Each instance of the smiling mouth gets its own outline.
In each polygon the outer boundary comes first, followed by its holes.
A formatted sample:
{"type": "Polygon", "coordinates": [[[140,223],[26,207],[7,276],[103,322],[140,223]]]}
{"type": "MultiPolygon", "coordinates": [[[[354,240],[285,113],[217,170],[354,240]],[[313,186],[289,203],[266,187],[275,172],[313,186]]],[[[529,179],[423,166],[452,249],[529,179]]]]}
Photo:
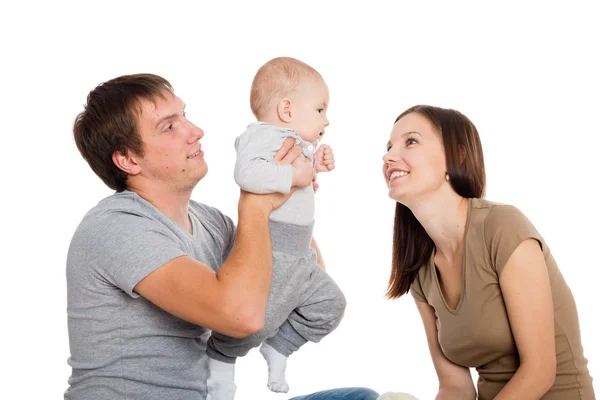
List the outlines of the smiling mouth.
{"type": "Polygon", "coordinates": [[[190,159],[193,158],[200,154],[201,150],[200,148],[199,150],[186,158],[190,159]]]}
{"type": "Polygon", "coordinates": [[[393,171],[389,176],[388,186],[390,186],[393,180],[399,178],[405,177],[406,176],[411,173],[405,171],[393,171]]]}

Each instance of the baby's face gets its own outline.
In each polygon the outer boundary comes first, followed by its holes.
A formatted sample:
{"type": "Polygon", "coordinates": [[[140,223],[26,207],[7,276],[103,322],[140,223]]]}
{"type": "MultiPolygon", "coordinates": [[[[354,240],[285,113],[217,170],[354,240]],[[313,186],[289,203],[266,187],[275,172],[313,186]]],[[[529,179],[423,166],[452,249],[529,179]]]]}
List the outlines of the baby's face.
{"type": "Polygon", "coordinates": [[[291,97],[292,104],[291,109],[292,120],[289,126],[304,140],[310,142],[316,147],[324,133],[325,129],[329,124],[326,114],[329,101],[329,89],[321,77],[316,77],[309,81],[301,84],[291,97]]]}

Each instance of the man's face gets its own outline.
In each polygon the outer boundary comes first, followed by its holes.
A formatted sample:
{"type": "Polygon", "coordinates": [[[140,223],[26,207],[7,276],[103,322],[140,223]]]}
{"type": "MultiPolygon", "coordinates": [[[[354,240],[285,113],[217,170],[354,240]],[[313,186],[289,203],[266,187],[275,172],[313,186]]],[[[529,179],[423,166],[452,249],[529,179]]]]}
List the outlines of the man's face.
{"type": "Polygon", "coordinates": [[[159,97],[152,101],[145,100],[141,102],[141,114],[139,118],[139,128],[141,137],[144,144],[144,157],[135,159],[142,171],[134,178],[145,180],[144,185],[156,185],[163,186],[176,191],[190,191],[206,174],[208,170],[201,147],[200,140],[204,135],[203,131],[186,118],[184,110],[186,106],[181,99],[166,92],[164,99],[159,97]]]}

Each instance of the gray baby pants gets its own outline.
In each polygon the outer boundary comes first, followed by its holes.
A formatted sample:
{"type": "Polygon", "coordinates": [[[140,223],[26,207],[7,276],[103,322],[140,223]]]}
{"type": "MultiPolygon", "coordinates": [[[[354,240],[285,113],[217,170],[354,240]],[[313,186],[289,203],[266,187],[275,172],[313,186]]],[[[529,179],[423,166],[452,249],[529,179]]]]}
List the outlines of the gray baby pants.
{"type": "Polygon", "coordinates": [[[233,338],[213,331],[207,345],[207,353],[209,357],[227,363],[235,363],[237,357],[245,356],[251,348],[257,347],[264,341],[280,353],[287,357],[308,341],[318,342],[338,326],[343,316],[346,305],[345,297],[337,285],[327,273],[317,264],[316,253],[310,246],[312,234],[312,226],[301,226],[271,221],[270,228],[273,250],[273,267],[271,288],[265,317],[264,328],[259,332],[244,338],[233,338]]]}

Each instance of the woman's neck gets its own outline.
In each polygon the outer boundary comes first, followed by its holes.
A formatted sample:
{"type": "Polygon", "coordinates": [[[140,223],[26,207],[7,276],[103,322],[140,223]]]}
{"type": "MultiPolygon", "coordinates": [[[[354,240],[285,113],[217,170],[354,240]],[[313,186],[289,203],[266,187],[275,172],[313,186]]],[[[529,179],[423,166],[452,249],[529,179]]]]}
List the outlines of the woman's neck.
{"type": "Polygon", "coordinates": [[[453,191],[447,195],[442,195],[438,194],[427,199],[423,199],[416,204],[409,207],[434,243],[436,248],[436,252],[445,258],[452,259],[454,255],[461,251],[463,246],[464,234],[466,227],[468,208],[468,199],[461,197],[453,191]]]}

